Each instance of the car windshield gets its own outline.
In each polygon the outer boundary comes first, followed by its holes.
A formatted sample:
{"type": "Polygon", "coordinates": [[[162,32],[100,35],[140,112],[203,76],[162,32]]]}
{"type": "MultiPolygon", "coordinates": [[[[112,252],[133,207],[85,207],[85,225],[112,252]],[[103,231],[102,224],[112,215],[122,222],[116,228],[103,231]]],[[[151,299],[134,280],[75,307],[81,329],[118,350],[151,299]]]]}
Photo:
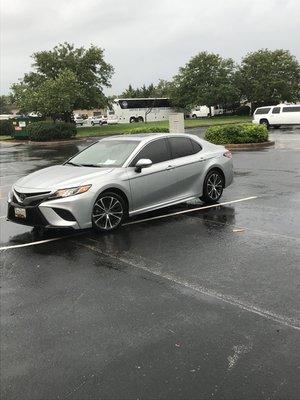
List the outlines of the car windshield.
{"type": "Polygon", "coordinates": [[[97,142],[69,160],[67,163],[77,166],[108,167],[119,167],[123,165],[126,160],[136,147],[139,143],[139,141],[131,140],[102,140],[97,142]]]}

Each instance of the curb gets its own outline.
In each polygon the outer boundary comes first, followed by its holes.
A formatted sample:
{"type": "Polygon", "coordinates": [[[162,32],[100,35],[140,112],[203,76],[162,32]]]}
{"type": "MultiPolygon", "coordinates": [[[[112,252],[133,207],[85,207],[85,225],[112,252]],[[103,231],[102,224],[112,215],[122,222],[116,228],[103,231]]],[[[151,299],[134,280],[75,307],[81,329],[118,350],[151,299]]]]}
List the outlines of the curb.
{"type": "Polygon", "coordinates": [[[84,138],[79,138],[71,140],[50,141],[46,142],[33,141],[25,140],[8,140],[0,141],[0,143],[1,145],[6,144],[23,145],[21,144],[40,145],[46,145],[65,144],[73,144],[86,140],[85,136],[84,138]]]}
{"type": "Polygon", "coordinates": [[[253,143],[233,144],[224,144],[224,145],[228,150],[235,151],[248,151],[266,148],[270,147],[275,145],[275,141],[266,141],[268,142],[253,143]]]}

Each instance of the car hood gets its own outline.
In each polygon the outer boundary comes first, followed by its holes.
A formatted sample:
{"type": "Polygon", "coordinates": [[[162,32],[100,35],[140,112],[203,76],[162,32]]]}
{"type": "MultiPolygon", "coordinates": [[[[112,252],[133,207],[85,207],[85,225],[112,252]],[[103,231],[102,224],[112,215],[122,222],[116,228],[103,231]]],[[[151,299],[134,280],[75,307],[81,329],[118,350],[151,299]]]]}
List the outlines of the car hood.
{"type": "Polygon", "coordinates": [[[88,184],[90,180],[100,176],[105,175],[113,170],[113,168],[80,167],[69,165],[58,165],[56,166],[48,167],[32,173],[20,179],[15,183],[14,187],[30,189],[45,189],[50,190],[77,186],[83,184],[88,184]]]}

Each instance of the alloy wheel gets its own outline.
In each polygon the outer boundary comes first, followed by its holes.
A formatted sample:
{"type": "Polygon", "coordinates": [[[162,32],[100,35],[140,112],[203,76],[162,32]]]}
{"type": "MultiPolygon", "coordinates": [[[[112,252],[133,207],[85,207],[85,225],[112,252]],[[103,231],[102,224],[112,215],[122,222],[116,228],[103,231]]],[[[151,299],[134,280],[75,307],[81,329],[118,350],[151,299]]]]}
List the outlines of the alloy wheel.
{"type": "Polygon", "coordinates": [[[223,183],[221,178],[219,174],[215,172],[209,176],[209,177],[207,181],[207,193],[210,198],[215,201],[216,200],[217,200],[221,197],[223,190],[223,183]]]}
{"type": "Polygon", "coordinates": [[[121,223],[124,213],[123,205],[118,199],[118,198],[112,195],[106,195],[99,198],[95,203],[93,208],[92,217],[93,222],[95,226],[101,230],[105,231],[109,231],[115,229],[121,223]]]}

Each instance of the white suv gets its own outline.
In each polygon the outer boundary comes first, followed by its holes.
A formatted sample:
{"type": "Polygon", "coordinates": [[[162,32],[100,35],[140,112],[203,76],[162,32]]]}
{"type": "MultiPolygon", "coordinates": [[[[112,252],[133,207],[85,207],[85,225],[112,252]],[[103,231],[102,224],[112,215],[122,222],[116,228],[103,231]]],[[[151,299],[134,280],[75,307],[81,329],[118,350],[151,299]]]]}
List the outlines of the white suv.
{"type": "Polygon", "coordinates": [[[88,122],[93,126],[97,124],[99,125],[103,125],[103,124],[107,123],[107,118],[105,116],[101,115],[99,116],[92,116],[88,118],[88,122]]]}
{"type": "Polygon", "coordinates": [[[261,107],[257,108],[254,113],[252,122],[255,124],[263,124],[267,126],[267,128],[272,127],[278,128],[282,125],[300,125],[300,105],[294,105],[280,104],[275,106],[261,107]]]}

